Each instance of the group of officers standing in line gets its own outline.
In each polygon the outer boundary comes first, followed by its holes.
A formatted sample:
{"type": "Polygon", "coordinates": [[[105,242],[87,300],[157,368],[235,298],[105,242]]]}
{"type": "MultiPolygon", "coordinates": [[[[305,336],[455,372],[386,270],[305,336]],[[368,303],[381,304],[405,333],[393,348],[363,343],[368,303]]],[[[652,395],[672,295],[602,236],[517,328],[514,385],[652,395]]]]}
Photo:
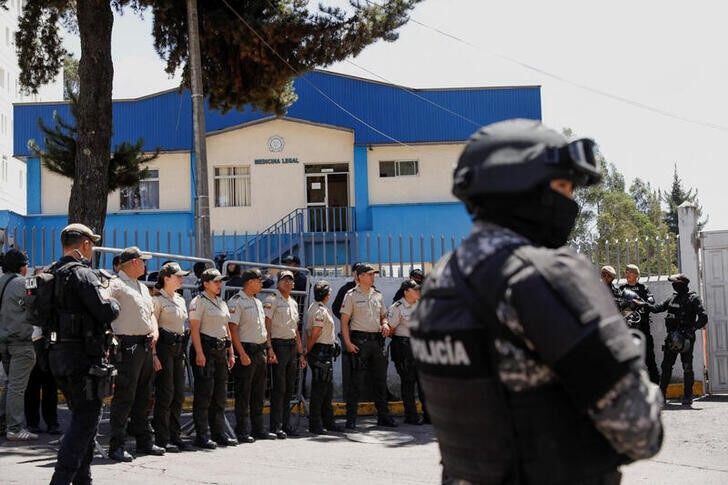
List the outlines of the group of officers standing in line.
{"type": "Polygon", "coordinates": [[[683,390],[682,404],[689,407],[692,403],[694,378],[693,363],[693,355],[696,331],[703,328],[707,324],[708,318],[699,296],[688,288],[689,278],[683,274],[676,274],[668,277],[675,293],[657,305],[649,288],[639,281],[640,269],[636,264],[627,264],[625,271],[625,283],[616,287],[614,283],[618,272],[611,266],[602,266],[601,277],[612,293],[618,308],[623,312],[636,312],[639,316],[633,326],[645,336],[645,362],[650,380],[659,385],[664,399],[672,376],[672,369],[679,354],[683,368],[683,390]],[[662,369],[658,369],[655,356],[650,313],[661,313],[667,311],[665,322],[667,331],[663,347],[662,369]]]}
{"type": "MultiPolygon", "coordinates": [[[[53,326],[49,356],[51,367],[68,402],[72,419],[63,438],[52,483],[88,483],[91,479],[90,469],[103,399],[111,395],[111,379],[116,378],[110,412],[109,459],[128,463],[135,458],[126,448],[127,434],[136,438],[136,454],[160,455],[199,448],[210,449],[263,439],[283,439],[298,432],[289,422],[289,404],[294,395],[298,368],[310,367],[312,374],[308,431],[315,434],[342,431],[335,423],[331,400],[333,389],[333,361],[339,353],[333,316],[327,305],[332,290],[329,283],[321,280],[313,286],[314,302],[309,306],[305,328],[308,332],[305,350],[299,327],[299,307],[293,296],[296,275],[287,269],[277,273],[277,289],[262,301],[256,297],[263,289],[264,275],[256,268],[243,270],[235,280],[242,287],[226,302],[222,294],[224,276],[215,268],[204,269],[199,276],[199,292],[188,305],[179,292],[188,273],[175,261],[165,262],[158,272],[153,294],[139,278],[146,274],[145,261],[151,257],[133,246],[123,250],[116,261],[117,276],[91,269],[90,258],[100,236],[81,224],[70,224],[62,232],[63,257],[49,269],[62,289],[56,293],[58,324],[53,326]],[[184,397],[187,342],[194,381],[193,398],[194,443],[183,440],[180,419],[184,397]],[[235,435],[229,434],[224,416],[229,372],[235,380],[235,435]],[[273,380],[269,430],[263,427],[263,405],[268,364],[272,364],[273,380]],[[153,387],[155,398],[151,423],[147,411],[153,387]]],[[[408,340],[407,323],[419,297],[420,283],[409,279],[401,286],[401,296],[388,310],[374,284],[375,268],[364,263],[354,267],[355,286],[345,289],[341,307],[342,337],[352,369],[346,389],[347,407],[346,429],[355,429],[359,384],[367,374],[372,379],[380,426],[396,426],[387,409],[385,337],[392,336],[392,358],[401,376],[407,423],[422,424],[413,399],[416,376],[408,340]]]]}

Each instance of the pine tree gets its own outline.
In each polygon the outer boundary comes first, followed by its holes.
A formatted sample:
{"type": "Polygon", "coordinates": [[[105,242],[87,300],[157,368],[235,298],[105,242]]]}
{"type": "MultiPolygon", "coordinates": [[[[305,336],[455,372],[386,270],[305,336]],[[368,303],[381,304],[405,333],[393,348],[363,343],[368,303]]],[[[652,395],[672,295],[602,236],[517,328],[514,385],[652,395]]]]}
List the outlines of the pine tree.
{"type": "MultiPolygon", "coordinates": [[[[350,8],[344,9],[320,5],[316,11],[311,11],[307,0],[226,0],[222,1],[198,1],[199,30],[202,61],[203,87],[211,106],[224,111],[249,105],[266,112],[281,114],[295,99],[292,80],[305,72],[357,55],[368,45],[381,40],[392,42],[398,38],[397,30],[408,21],[408,14],[420,0],[382,0],[378,2],[350,0],[350,8]]],[[[111,37],[115,12],[129,10],[141,14],[150,9],[154,17],[153,35],[155,48],[167,64],[166,71],[173,74],[181,67],[185,86],[189,78],[186,3],[178,0],[35,0],[25,3],[15,37],[20,70],[19,81],[25,92],[34,92],[57,76],[66,54],[60,34],[61,25],[74,30],[80,37],[79,83],[76,142],[80,148],[76,153],[76,170],[69,203],[69,219],[103,230],[105,221],[111,149],[113,64],[111,54],[111,37]]],[[[6,7],[9,0],[0,0],[0,7],[6,7]]]]}
{"type": "MultiPolygon", "coordinates": [[[[43,136],[43,149],[34,140],[30,140],[28,145],[32,153],[41,159],[42,164],[51,171],[60,175],[73,179],[76,175],[76,158],[78,131],[76,124],[65,121],[58,112],[54,112],[54,126],[50,127],[45,124],[42,119],[38,120],[39,128],[43,136]]],[[[140,139],[135,143],[123,142],[114,148],[109,164],[107,187],[107,194],[120,188],[136,186],[139,181],[147,176],[149,170],[143,166],[158,156],[159,150],[148,155],[143,152],[144,140],[140,139]]],[[[70,110],[72,117],[76,119],[78,111],[77,97],[71,86],[67,84],[65,90],[70,99],[70,110]]]]}
{"type": "Polygon", "coordinates": [[[698,198],[698,190],[692,188],[686,191],[683,187],[683,183],[677,172],[677,163],[674,167],[673,182],[670,191],[666,191],[663,195],[663,200],[667,206],[667,209],[663,215],[664,222],[668,225],[670,232],[676,235],[679,233],[677,210],[680,205],[687,201],[695,205],[697,209],[698,223],[698,230],[701,230],[707,223],[707,217],[701,220],[703,211],[702,207],[699,203],[698,198]]]}

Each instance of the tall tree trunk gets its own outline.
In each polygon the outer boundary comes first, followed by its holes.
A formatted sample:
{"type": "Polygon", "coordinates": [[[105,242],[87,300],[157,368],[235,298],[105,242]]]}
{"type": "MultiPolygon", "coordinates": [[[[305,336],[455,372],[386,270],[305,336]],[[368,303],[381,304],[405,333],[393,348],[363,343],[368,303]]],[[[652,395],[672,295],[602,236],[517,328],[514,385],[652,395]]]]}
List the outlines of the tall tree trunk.
{"type": "Polygon", "coordinates": [[[76,0],[77,16],[81,48],[81,57],[79,62],[78,133],[75,174],[69,204],[69,222],[79,222],[87,225],[99,233],[103,232],[107,207],[109,159],[111,150],[112,118],[112,98],[113,66],[111,54],[111,39],[113,23],[113,12],[109,0],[76,0]]]}

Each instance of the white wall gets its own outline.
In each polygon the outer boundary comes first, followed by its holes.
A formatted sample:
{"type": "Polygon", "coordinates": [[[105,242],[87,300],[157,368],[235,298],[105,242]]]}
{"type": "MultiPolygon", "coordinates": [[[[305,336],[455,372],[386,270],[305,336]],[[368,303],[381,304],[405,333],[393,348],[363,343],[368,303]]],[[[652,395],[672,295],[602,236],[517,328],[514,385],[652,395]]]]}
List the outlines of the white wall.
{"type": "Polygon", "coordinates": [[[19,76],[19,69],[16,55],[14,35],[17,29],[17,20],[20,14],[21,5],[25,3],[18,0],[9,0],[7,4],[8,10],[0,9],[0,77],[0,145],[0,164],[7,163],[7,168],[0,171],[0,210],[11,210],[20,214],[26,214],[26,203],[27,173],[25,163],[12,157],[14,152],[13,141],[13,103],[27,101],[54,101],[62,99],[62,74],[58,75],[57,79],[45,86],[41,87],[38,94],[25,96],[20,93],[18,80],[19,76]]]}
{"type": "Polygon", "coordinates": [[[399,146],[374,146],[367,151],[368,159],[368,179],[370,204],[386,204],[432,202],[452,202],[456,201],[451,191],[453,169],[463,149],[464,144],[455,144],[433,145],[415,145],[411,148],[399,146]],[[405,176],[386,178],[379,177],[379,162],[393,160],[419,160],[419,174],[415,176],[405,176]]]}
{"type": "MultiPolygon", "coordinates": [[[[190,154],[186,152],[179,153],[163,153],[156,159],[145,165],[150,168],[159,170],[160,187],[159,185],[159,211],[190,210],[190,195],[191,186],[190,171],[190,154]]],[[[51,172],[43,166],[41,176],[41,206],[43,214],[66,214],[68,207],[72,182],[70,179],[51,172]]],[[[118,212],[120,208],[120,194],[118,190],[108,194],[108,212],[118,212]]]]}
{"type": "Polygon", "coordinates": [[[354,177],[352,164],[353,152],[353,132],[282,119],[275,119],[208,136],[207,147],[212,231],[261,231],[289,213],[294,209],[306,206],[304,166],[310,164],[348,163],[349,167],[349,199],[352,206],[354,199],[354,177]],[[249,165],[251,180],[251,205],[247,207],[214,207],[214,166],[249,165]],[[255,165],[254,159],[297,158],[299,163],[283,164],[255,165]],[[268,147],[268,140],[275,135],[282,137],[286,143],[281,152],[271,152],[268,147]]]}

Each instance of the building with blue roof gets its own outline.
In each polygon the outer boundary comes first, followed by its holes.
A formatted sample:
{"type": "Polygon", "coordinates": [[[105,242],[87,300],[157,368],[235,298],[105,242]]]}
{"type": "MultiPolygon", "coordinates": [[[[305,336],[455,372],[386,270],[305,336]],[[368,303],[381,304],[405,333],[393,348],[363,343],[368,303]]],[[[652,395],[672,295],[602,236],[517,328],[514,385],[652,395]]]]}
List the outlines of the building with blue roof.
{"type": "MultiPolygon", "coordinates": [[[[480,126],[513,117],[542,119],[539,86],[480,88],[414,89],[318,70],[299,77],[294,83],[298,99],[282,118],[248,108],[225,113],[206,107],[208,166],[211,219],[216,252],[233,257],[270,262],[288,253],[298,254],[305,264],[324,259],[402,259],[408,250],[412,259],[430,260],[436,244],[441,250],[469,232],[470,220],[464,208],[450,193],[452,169],[468,137],[480,126]]],[[[189,253],[194,251],[193,229],[196,173],[193,147],[192,104],[189,92],[176,89],[134,99],[113,101],[113,145],[142,138],[146,150],[160,149],[160,156],[148,164],[151,175],[137,186],[109,193],[105,244],[123,246],[134,243],[149,250],[189,253]]],[[[66,223],[71,181],[48,171],[28,149],[29,139],[42,143],[38,119],[52,126],[54,111],[70,120],[69,105],[64,103],[23,103],[14,105],[14,154],[27,164],[27,217],[0,211],[0,226],[11,239],[31,253],[34,264],[45,264],[57,256],[56,234],[66,223]]]]}

